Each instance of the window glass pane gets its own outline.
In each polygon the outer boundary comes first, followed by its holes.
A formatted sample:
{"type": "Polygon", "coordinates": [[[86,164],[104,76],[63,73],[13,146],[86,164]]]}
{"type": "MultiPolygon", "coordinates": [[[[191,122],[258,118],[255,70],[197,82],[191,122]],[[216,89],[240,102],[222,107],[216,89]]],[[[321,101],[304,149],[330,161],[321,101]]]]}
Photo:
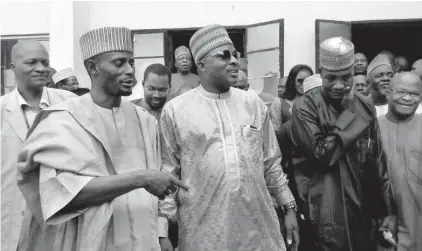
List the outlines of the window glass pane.
{"type": "Polygon", "coordinates": [[[270,48],[279,47],[280,35],[279,28],[280,24],[278,21],[277,23],[269,24],[264,25],[255,27],[247,28],[247,50],[248,52],[270,48]]]}
{"type": "Polygon", "coordinates": [[[164,34],[162,33],[153,33],[149,34],[134,34],[134,56],[137,57],[160,57],[164,56],[164,34]]]}
{"type": "Polygon", "coordinates": [[[247,55],[248,65],[248,75],[252,78],[262,76],[270,72],[274,72],[280,74],[280,59],[279,50],[272,50],[270,51],[260,52],[249,54],[247,55]]]}
{"type": "Polygon", "coordinates": [[[135,59],[135,75],[138,82],[136,86],[133,88],[132,93],[130,96],[124,98],[127,100],[131,100],[136,99],[143,98],[144,93],[142,85],[142,82],[144,75],[143,75],[147,67],[152,64],[159,63],[164,65],[164,57],[161,57],[157,58],[139,59],[135,59]]]}

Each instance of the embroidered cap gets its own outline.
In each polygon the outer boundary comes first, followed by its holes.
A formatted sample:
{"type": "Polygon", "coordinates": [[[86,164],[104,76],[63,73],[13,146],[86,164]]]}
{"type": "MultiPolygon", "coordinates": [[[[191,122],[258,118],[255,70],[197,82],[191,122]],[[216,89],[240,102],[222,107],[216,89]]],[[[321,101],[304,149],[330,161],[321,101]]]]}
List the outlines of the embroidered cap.
{"type": "Polygon", "coordinates": [[[335,71],[339,71],[347,69],[354,64],[354,47],[353,43],[341,37],[333,37],[323,41],[320,45],[320,66],[326,70],[335,71]]]}
{"type": "Polygon", "coordinates": [[[53,80],[55,84],[56,84],[61,81],[65,79],[70,77],[74,77],[75,75],[72,69],[70,68],[66,68],[62,70],[55,73],[52,77],[53,80]]]}
{"type": "Polygon", "coordinates": [[[303,85],[304,93],[306,93],[314,88],[322,86],[322,80],[320,76],[320,74],[316,74],[309,77],[304,80],[303,85]]]}
{"type": "Polygon", "coordinates": [[[80,45],[84,61],[97,55],[102,54],[107,52],[118,51],[122,51],[133,52],[133,44],[131,31],[127,28],[123,27],[105,27],[103,28],[95,29],[88,32],[82,35],[80,39],[80,45]]]}
{"type": "Polygon", "coordinates": [[[190,57],[191,59],[191,54],[189,49],[185,46],[181,46],[177,48],[176,47],[175,53],[174,51],[176,61],[178,57],[184,55],[186,55],[190,57]]]}
{"type": "Polygon", "coordinates": [[[367,71],[367,75],[369,76],[372,71],[378,67],[384,65],[389,66],[392,70],[392,67],[390,63],[390,61],[387,55],[383,54],[378,54],[370,63],[368,66],[367,71]]]}
{"type": "Polygon", "coordinates": [[[218,24],[212,24],[207,26],[206,26],[195,32],[193,36],[191,37],[189,45],[194,58],[195,63],[197,63],[207,55],[211,51],[221,46],[226,45],[234,45],[230,38],[225,28],[218,24]]]}

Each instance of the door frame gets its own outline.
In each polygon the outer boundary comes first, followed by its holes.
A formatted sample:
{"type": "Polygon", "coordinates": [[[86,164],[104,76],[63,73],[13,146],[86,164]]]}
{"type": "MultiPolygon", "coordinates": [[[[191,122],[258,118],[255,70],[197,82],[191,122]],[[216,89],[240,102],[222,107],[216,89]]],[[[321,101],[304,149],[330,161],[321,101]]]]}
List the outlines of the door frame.
{"type": "Polygon", "coordinates": [[[349,21],[332,20],[324,19],[316,19],[315,22],[315,56],[316,54],[315,61],[315,72],[318,73],[319,73],[320,63],[320,53],[319,48],[322,41],[319,40],[319,36],[320,32],[319,25],[321,22],[327,22],[335,24],[348,24],[350,25],[349,32],[351,39],[352,37],[352,26],[351,28],[352,23],[349,21]]]}
{"type": "Polygon", "coordinates": [[[245,26],[245,40],[244,38],[245,46],[244,44],[245,51],[245,55],[250,54],[272,50],[278,49],[279,51],[279,68],[280,78],[284,77],[284,25],[284,18],[280,19],[276,19],[269,21],[268,21],[252,24],[245,26]],[[277,47],[259,50],[248,52],[247,47],[247,36],[248,28],[258,27],[261,26],[269,24],[273,24],[275,23],[279,23],[279,46],[277,47]]]}

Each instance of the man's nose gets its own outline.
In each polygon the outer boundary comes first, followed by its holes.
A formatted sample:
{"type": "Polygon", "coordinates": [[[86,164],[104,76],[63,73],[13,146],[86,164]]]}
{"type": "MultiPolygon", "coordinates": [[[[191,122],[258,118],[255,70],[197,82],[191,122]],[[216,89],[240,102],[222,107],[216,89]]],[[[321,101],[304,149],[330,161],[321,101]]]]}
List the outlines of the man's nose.
{"type": "Polygon", "coordinates": [[[42,62],[38,62],[37,64],[36,62],[35,69],[38,72],[44,73],[48,73],[48,67],[45,66],[42,62]]]}
{"type": "Polygon", "coordinates": [[[131,75],[133,78],[135,71],[135,70],[133,66],[128,63],[127,65],[126,63],[125,72],[125,73],[131,75]]]}
{"type": "Polygon", "coordinates": [[[345,84],[340,80],[338,80],[340,79],[336,80],[333,86],[334,89],[343,89],[345,88],[345,84]]]}

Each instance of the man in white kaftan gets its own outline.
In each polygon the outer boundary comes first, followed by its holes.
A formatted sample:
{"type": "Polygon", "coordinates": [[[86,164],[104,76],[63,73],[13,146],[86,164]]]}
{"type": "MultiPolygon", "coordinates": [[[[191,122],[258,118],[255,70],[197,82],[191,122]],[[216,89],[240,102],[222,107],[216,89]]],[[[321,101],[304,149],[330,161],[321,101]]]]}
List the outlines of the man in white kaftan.
{"type": "Polygon", "coordinates": [[[146,110],[120,99],[130,94],[134,84],[133,53],[130,30],[118,27],[107,27],[91,31],[82,36],[81,45],[87,70],[93,82],[91,93],[72,99],[50,108],[40,113],[30,131],[18,161],[18,184],[34,216],[30,227],[29,244],[20,246],[20,250],[82,251],[171,250],[171,247],[163,247],[167,234],[167,220],[165,214],[159,212],[159,202],[157,197],[164,197],[177,181],[172,176],[159,171],[161,164],[159,137],[157,122],[146,110]]]}
{"type": "MultiPolygon", "coordinates": [[[[179,248],[184,251],[197,251],[214,250],[227,251],[240,250],[244,251],[253,250],[277,251],[286,250],[271,196],[275,198],[280,205],[294,204],[294,199],[287,185],[288,183],[280,165],[281,155],[267,109],[264,103],[256,94],[230,87],[237,79],[238,65],[234,48],[224,28],[218,25],[210,25],[198,31],[191,39],[191,48],[200,73],[201,85],[173,99],[164,106],[161,118],[163,169],[180,177],[190,188],[188,192],[179,190],[176,197],[178,211],[179,231],[179,248]],[[219,80],[210,79],[209,72],[221,75],[219,80]]],[[[288,231],[288,244],[297,243],[297,226],[295,210],[288,206],[286,219],[288,231]]]]}
{"type": "Polygon", "coordinates": [[[391,89],[389,101],[389,110],[387,114],[378,118],[382,138],[388,162],[388,169],[392,186],[393,193],[398,209],[398,232],[397,251],[417,251],[422,250],[422,115],[415,112],[422,98],[422,83],[418,76],[412,73],[399,73],[392,78],[391,85],[391,89]]]}

